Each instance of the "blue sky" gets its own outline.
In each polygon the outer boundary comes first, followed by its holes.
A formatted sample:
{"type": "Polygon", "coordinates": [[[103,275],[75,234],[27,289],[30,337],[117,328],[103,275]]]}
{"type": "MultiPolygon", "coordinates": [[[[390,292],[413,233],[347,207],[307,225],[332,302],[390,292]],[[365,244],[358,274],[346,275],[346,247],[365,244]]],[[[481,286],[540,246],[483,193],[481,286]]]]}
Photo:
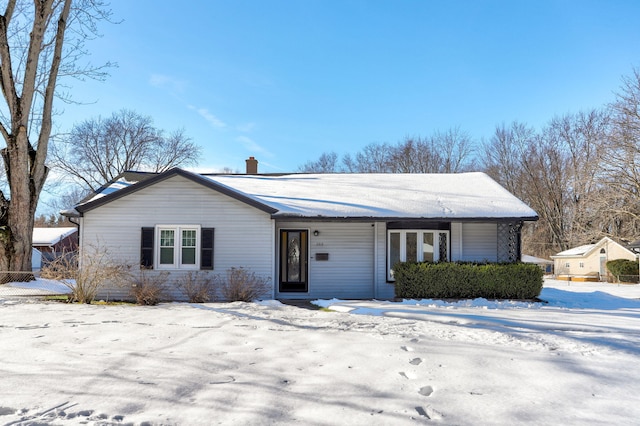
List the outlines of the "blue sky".
{"type": "Polygon", "coordinates": [[[226,166],[243,172],[246,157],[255,156],[260,162],[260,172],[293,171],[324,152],[355,153],[372,142],[398,142],[406,136],[423,136],[458,126],[477,141],[490,138],[497,124],[518,120],[539,128],[554,116],[602,106],[611,101],[623,77],[640,65],[640,1],[590,0],[433,1],[401,0],[182,0],[112,0],[111,5],[117,25],[102,24],[103,37],[88,44],[94,64],[112,60],[119,65],[105,82],[71,82],[74,99],[86,105],[57,105],[65,110],[56,120],[59,131],[69,130],[74,123],[127,108],[152,117],[157,127],[170,131],[181,128],[204,149],[198,171],[217,171],[226,166]]]}

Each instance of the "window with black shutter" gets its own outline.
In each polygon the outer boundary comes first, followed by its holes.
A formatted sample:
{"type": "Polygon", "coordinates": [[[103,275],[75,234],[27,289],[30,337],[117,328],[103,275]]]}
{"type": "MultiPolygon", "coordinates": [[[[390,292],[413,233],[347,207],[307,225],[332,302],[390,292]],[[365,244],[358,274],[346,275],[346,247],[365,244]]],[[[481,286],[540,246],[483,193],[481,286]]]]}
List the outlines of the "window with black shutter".
{"type": "Polygon", "coordinates": [[[151,227],[143,227],[141,234],[141,258],[140,263],[143,268],[153,269],[154,263],[154,240],[155,228],[151,227]]]}
{"type": "Polygon", "coordinates": [[[201,228],[201,254],[200,258],[201,262],[200,269],[205,270],[214,270],[214,228],[201,228]]]}
{"type": "Polygon", "coordinates": [[[140,265],[144,268],[153,269],[156,261],[153,257],[157,256],[158,269],[191,269],[214,270],[214,228],[202,228],[192,225],[175,226],[171,225],[160,225],[155,227],[142,227],[141,232],[141,250],[140,265]],[[156,232],[160,236],[156,240],[156,232]]]}

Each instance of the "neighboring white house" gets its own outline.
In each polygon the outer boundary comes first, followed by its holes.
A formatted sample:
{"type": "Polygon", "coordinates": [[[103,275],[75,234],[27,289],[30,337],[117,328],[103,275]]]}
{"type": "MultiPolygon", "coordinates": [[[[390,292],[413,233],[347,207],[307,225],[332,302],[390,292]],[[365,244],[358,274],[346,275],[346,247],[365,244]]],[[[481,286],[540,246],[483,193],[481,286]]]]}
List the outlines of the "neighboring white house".
{"type": "Polygon", "coordinates": [[[635,260],[637,255],[626,247],[607,237],[605,237],[596,243],[584,245],[560,252],[551,257],[554,261],[554,269],[557,278],[569,280],[594,280],[605,281],[608,274],[606,267],[606,262],[612,260],[620,259],[635,260]]]}
{"type": "MultiPolygon", "coordinates": [[[[244,267],[270,280],[271,290],[264,297],[301,299],[320,298],[394,298],[393,265],[398,261],[518,261],[521,255],[520,232],[523,221],[537,221],[537,213],[483,173],[441,174],[337,174],[199,175],[176,168],[159,174],[128,174],[105,185],[73,210],[64,212],[67,216],[77,216],[80,224],[80,248],[100,244],[122,259],[158,271],[169,271],[176,277],[189,271],[200,270],[223,275],[230,267],[244,267]]],[[[110,298],[127,297],[125,290],[110,289],[110,298]]]]}

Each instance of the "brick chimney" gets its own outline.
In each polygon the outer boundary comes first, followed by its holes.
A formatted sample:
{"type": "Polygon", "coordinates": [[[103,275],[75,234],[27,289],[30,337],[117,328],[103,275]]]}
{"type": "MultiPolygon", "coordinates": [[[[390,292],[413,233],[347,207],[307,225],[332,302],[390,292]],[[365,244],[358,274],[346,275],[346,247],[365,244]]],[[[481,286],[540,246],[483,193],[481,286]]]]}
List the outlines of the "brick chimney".
{"type": "Polygon", "coordinates": [[[245,160],[246,162],[246,174],[258,174],[258,160],[257,160],[252,156],[250,156],[249,159],[245,160]]]}

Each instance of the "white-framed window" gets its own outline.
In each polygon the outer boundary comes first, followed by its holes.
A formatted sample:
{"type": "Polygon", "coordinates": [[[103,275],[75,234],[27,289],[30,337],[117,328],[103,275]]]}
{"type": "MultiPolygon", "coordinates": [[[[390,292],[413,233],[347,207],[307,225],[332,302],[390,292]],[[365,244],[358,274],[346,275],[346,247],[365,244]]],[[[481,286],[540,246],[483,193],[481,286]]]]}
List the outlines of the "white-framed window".
{"type": "Polygon", "coordinates": [[[156,245],[155,249],[157,254],[156,263],[156,269],[199,269],[200,265],[200,225],[158,225],[156,228],[156,245]]]}
{"type": "Polygon", "coordinates": [[[566,268],[570,268],[570,263],[568,262],[566,262],[565,265],[566,268]]]}
{"type": "Polygon", "coordinates": [[[584,262],[580,262],[579,265],[580,268],[584,268],[584,262]]]}
{"type": "Polygon", "coordinates": [[[417,262],[426,261],[430,262],[449,261],[449,231],[443,230],[402,230],[389,230],[387,241],[387,277],[390,281],[394,280],[392,267],[399,261],[406,262],[417,262]]]}

